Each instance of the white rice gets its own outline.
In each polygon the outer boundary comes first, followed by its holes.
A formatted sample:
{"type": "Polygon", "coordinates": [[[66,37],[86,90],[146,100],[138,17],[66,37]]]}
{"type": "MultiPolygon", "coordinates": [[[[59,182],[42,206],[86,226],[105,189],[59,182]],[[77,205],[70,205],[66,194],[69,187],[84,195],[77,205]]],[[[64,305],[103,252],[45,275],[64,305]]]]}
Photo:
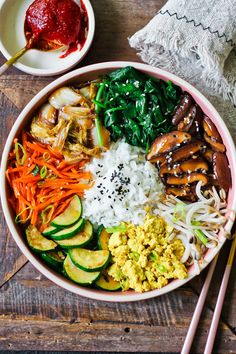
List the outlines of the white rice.
{"type": "Polygon", "coordinates": [[[145,155],[142,149],[129,145],[122,140],[112,144],[109,150],[102,155],[101,158],[93,158],[92,162],[86,165],[86,170],[90,171],[93,175],[95,183],[93,187],[85,192],[83,204],[83,215],[96,225],[102,224],[106,227],[118,225],[123,221],[130,222],[136,225],[142,224],[145,218],[146,212],[144,207],[158,201],[159,194],[163,191],[163,186],[158,177],[157,169],[150,163],[145,160],[145,155]]]}

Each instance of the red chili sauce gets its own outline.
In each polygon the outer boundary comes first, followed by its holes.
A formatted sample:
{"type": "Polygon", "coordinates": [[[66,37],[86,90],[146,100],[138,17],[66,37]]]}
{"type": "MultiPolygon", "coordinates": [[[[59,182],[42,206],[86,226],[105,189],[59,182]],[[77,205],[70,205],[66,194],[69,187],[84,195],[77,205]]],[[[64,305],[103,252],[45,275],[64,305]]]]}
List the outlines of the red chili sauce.
{"type": "Polygon", "coordinates": [[[88,20],[86,10],[81,0],[81,8],[74,0],[35,0],[29,7],[27,10],[25,20],[25,35],[30,47],[40,47],[39,41],[48,42],[57,46],[68,46],[67,52],[60,57],[65,57],[72,52],[82,48],[86,40],[88,25],[88,20]],[[33,40],[29,41],[33,38],[33,40]]]}

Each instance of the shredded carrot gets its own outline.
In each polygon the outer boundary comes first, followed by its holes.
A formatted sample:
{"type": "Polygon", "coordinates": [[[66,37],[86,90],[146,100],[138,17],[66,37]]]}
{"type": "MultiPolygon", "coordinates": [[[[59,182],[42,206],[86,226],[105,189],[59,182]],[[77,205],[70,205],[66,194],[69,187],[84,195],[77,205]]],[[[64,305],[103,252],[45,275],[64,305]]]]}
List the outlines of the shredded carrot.
{"type": "Polygon", "coordinates": [[[91,173],[87,171],[82,171],[88,159],[81,160],[77,163],[70,164],[66,161],[61,153],[52,149],[49,145],[38,142],[31,136],[29,132],[23,131],[19,139],[14,139],[14,143],[21,143],[26,153],[26,160],[22,167],[16,159],[16,152],[13,148],[9,155],[8,168],[6,172],[6,177],[10,187],[9,202],[16,214],[18,219],[23,223],[28,221],[42,231],[47,227],[51,220],[64,211],[69,204],[74,195],[83,196],[84,191],[92,187],[92,183],[89,183],[92,179],[91,173]],[[48,224],[43,224],[41,214],[48,211],[43,212],[46,207],[49,211],[47,217],[48,224]],[[54,206],[49,210],[50,205],[54,206]],[[44,173],[41,173],[44,168],[44,173]]]}

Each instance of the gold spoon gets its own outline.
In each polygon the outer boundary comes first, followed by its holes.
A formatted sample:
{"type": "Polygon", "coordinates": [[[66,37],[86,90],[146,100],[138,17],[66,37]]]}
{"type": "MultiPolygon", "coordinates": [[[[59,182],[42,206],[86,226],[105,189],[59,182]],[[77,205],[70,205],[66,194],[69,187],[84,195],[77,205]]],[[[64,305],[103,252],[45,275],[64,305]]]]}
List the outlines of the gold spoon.
{"type": "Polygon", "coordinates": [[[44,51],[50,51],[65,47],[64,45],[51,41],[41,39],[37,40],[36,41],[33,34],[30,38],[29,37],[27,33],[26,38],[29,38],[27,41],[26,46],[21,49],[13,56],[4,63],[0,68],[0,76],[12,65],[29,50],[32,49],[36,49],[44,51]]]}

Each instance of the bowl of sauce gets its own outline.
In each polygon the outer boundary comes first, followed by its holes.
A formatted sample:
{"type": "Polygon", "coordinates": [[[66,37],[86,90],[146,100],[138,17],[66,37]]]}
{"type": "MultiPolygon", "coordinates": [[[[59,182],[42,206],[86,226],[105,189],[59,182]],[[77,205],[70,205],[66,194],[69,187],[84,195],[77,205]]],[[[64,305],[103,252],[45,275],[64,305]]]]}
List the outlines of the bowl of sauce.
{"type": "Polygon", "coordinates": [[[30,74],[42,76],[48,76],[60,74],[70,69],[81,61],[88,51],[92,43],[95,29],[95,21],[93,9],[89,0],[0,0],[0,50],[7,59],[14,55],[17,51],[26,46],[29,50],[13,65],[19,69],[30,74]]]}

